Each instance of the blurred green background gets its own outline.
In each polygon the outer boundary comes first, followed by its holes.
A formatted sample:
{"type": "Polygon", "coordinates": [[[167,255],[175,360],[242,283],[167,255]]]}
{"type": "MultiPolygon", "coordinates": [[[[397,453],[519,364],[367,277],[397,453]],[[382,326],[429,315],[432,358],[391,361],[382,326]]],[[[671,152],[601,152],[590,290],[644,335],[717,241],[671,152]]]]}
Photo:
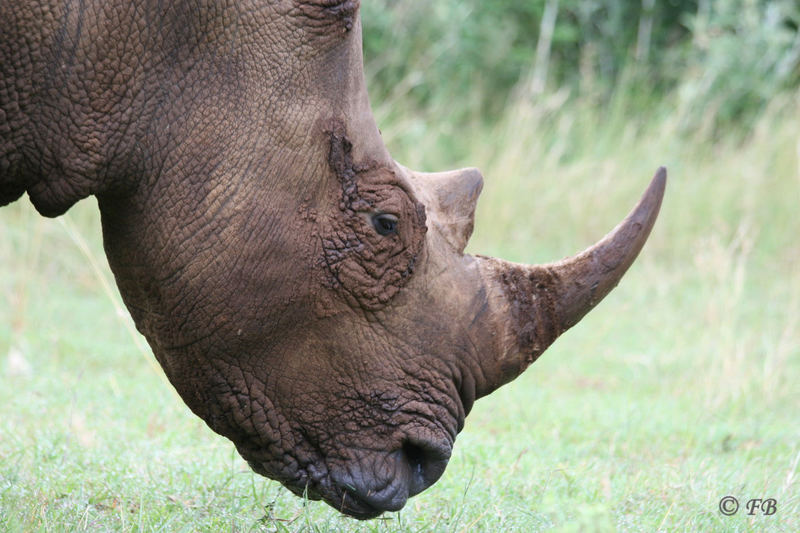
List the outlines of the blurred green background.
{"type": "Polygon", "coordinates": [[[670,170],[665,204],[650,240],[622,284],[591,314],[558,341],[520,379],[475,404],[444,478],[401,510],[365,524],[344,518],[323,504],[299,500],[276,484],[252,474],[227,441],[213,434],[179,401],[122,307],[103,256],[96,202],[87,200],[56,221],[39,218],[24,199],[0,211],[0,530],[495,531],[800,531],[800,243],[800,6],[795,0],[435,0],[363,0],[366,74],[375,116],[396,160],[419,171],[478,165],[486,177],[470,251],[526,262],[553,261],[593,243],[627,214],[659,164],[670,170]],[[744,507],[750,498],[776,498],[777,513],[748,515],[744,507]],[[736,496],[743,508],[734,516],[722,516],[717,504],[726,495],[736,496]]]}

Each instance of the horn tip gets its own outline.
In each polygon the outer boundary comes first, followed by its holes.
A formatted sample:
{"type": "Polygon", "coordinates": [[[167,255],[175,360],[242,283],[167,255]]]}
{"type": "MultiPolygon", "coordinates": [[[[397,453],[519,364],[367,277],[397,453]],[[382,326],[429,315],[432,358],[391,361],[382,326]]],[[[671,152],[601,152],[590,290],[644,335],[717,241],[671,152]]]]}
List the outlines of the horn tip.
{"type": "Polygon", "coordinates": [[[650,225],[654,223],[661,205],[665,191],[667,176],[667,168],[661,165],[657,170],[650,183],[642,196],[639,204],[634,210],[634,212],[645,216],[645,218],[650,220],[650,225]]]}
{"type": "Polygon", "coordinates": [[[654,188],[661,190],[662,192],[665,188],[666,183],[667,179],[667,168],[664,166],[660,166],[657,170],[652,180],[652,186],[656,186],[654,188]]]}

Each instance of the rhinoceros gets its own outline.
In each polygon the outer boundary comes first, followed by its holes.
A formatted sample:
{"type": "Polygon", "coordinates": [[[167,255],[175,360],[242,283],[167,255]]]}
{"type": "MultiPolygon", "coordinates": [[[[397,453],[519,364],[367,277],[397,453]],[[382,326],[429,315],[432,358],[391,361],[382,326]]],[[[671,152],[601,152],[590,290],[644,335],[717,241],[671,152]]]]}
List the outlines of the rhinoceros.
{"type": "Polygon", "coordinates": [[[532,266],[464,253],[484,178],[473,168],[437,173],[414,172],[391,159],[371,112],[364,80],[358,0],[131,0],[20,0],[0,3],[0,207],[26,194],[40,214],[54,218],[90,194],[99,200],[105,252],[127,309],[183,401],[214,431],[230,439],[254,471],[359,519],[398,509],[441,477],[473,402],[518,376],[564,331],[574,325],[615,286],[641,249],[657,216],[667,174],[660,168],[637,206],[616,229],[581,254],[551,264],[532,266]]]}

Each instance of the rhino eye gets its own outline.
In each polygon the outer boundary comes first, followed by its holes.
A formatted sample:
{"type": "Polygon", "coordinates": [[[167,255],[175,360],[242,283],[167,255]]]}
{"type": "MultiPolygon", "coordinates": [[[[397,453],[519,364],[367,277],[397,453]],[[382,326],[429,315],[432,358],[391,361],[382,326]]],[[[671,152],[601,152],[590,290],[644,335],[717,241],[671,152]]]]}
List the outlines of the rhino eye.
{"type": "Polygon", "coordinates": [[[372,215],[372,224],[378,234],[385,236],[396,234],[397,230],[398,218],[394,215],[383,213],[372,215]]]}

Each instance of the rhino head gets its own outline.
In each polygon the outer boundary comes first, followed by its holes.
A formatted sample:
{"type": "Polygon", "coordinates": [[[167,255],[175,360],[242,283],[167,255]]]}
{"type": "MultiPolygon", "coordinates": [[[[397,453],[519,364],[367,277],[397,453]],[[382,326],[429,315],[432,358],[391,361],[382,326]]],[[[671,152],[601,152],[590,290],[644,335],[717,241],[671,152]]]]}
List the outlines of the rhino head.
{"type": "Polygon", "coordinates": [[[364,519],[397,508],[439,479],[473,402],[516,377],[616,285],[641,248],[656,218],[665,185],[665,171],[659,170],[637,207],[611,234],[579,255],[549,265],[530,266],[462,253],[473,228],[474,208],[484,180],[475,168],[428,175],[410,170],[391,159],[371,114],[363,74],[358,0],[200,1],[48,2],[25,0],[0,5],[5,27],[0,37],[0,206],[26,193],[41,214],[56,217],[82,198],[95,194],[101,210],[105,250],[123,299],[168,377],[189,407],[218,433],[230,439],[256,472],[277,480],[297,494],[324,500],[344,513],[364,519]]]}

